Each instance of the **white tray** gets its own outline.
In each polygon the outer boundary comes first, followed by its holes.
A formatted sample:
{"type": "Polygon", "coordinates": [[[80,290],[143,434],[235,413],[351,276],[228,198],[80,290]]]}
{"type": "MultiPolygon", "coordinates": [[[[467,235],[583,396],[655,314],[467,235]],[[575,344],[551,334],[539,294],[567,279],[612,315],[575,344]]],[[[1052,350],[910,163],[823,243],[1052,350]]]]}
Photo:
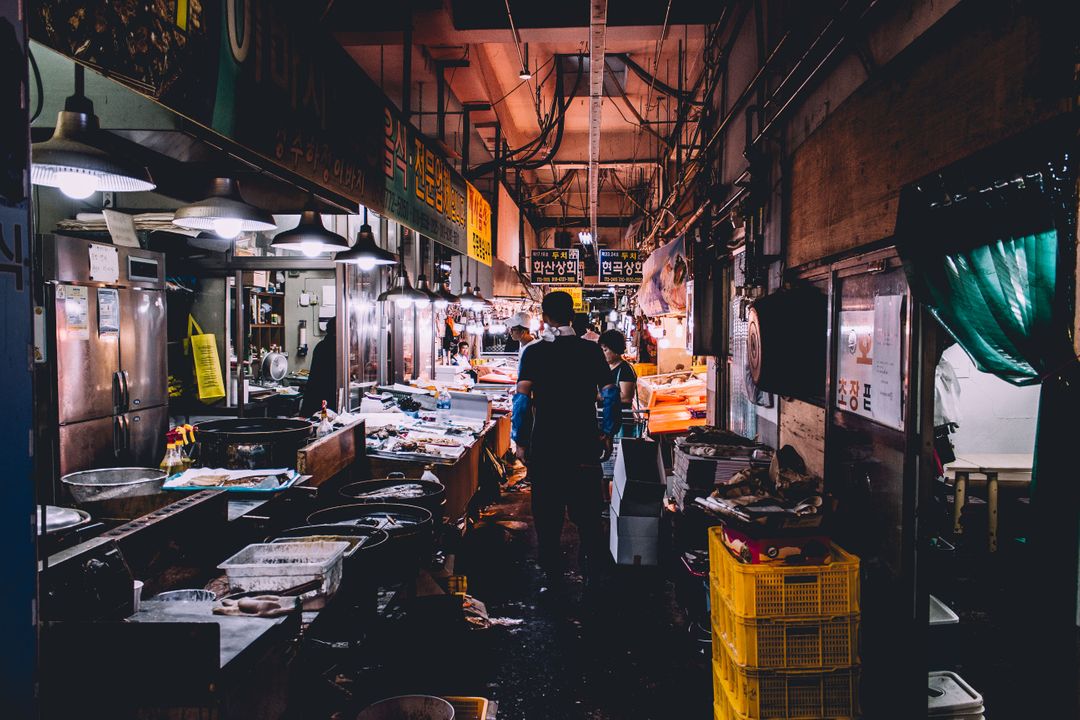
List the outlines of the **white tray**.
{"type": "Polygon", "coordinates": [[[343,556],[350,544],[345,542],[301,542],[290,543],[270,543],[249,545],[219,565],[219,569],[225,570],[231,587],[239,591],[278,592],[317,579],[321,581],[320,588],[300,596],[305,600],[319,596],[329,598],[335,593],[341,581],[343,556]]]}

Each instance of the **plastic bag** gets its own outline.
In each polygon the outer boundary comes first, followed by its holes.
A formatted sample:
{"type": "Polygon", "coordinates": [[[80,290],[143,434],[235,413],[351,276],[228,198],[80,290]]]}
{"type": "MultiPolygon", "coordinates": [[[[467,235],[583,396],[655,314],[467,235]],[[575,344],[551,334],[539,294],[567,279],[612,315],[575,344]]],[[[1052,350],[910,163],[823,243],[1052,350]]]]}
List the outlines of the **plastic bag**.
{"type": "Polygon", "coordinates": [[[192,315],[188,315],[188,340],[194,364],[194,370],[198,388],[199,400],[206,402],[212,402],[225,397],[225,390],[215,335],[204,333],[192,315]]]}

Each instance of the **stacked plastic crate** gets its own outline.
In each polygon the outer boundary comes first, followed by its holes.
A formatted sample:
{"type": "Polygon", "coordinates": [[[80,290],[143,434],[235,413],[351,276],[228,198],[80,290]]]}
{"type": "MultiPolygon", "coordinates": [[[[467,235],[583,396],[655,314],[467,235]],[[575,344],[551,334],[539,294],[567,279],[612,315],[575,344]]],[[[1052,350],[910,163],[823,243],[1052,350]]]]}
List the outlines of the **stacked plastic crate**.
{"type": "Polygon", "coordinates": [[[710,595],[713,637],[714,714],[717,720],[845,719],[858,717],[859,560],[834,544],[829,565],[744,564],[730,553],[720,538],[721,527],[710,528],[710,595]]]}

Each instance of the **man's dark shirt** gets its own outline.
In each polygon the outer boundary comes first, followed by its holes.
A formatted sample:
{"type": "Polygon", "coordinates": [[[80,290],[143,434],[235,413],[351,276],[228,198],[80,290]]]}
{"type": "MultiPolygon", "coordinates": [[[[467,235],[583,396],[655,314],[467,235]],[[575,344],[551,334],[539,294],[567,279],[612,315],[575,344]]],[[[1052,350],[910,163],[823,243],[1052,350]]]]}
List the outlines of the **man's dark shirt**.
{"type": "Polygon", "coordinates": [[[529,449],[530,463],[598,464],[602,449],[598,440],[600,431],[596,415],[596,400],[598,390],[611,384],[611,373],[598,344],[573,336],[559,336],[550,342],[544,341],[528,346],[522,355],[518,380],[532,382],[532,403],[535,413],[529,449]]]}

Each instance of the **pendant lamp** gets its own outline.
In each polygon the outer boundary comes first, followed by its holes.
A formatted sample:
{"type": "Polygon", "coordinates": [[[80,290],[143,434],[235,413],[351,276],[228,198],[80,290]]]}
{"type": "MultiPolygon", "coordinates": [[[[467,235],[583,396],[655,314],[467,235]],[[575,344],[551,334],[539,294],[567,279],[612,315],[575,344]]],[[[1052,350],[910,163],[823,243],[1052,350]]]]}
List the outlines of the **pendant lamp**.
{"type": "Polygon", "coordinates": [[[475,289],[475,296],[479,305],[486,308],[493,308],[494,304],[491,300],[483,296],[478,285],[475,289]]]}
{"type": "Polygon", "coordinates": [[[273,218],[268,212],[246,203],[240,195],[237,183],[233,178],[217,177],[212,180],[210,196],[203,200],[183,206],[174,213],[173,224],[184,228],[211,231],[223,238],[234,238],[242,232],[265,231],[277,229],[273,218]]]}
{"type": "Polygon", "coordinates": [[[405,266],[399,263],[396,277],[392,287],[378,296],[378,301],[393,301],[400,309],[406,309],[412,306],[419,308],[426,307],[430,301],[430,297],[411,286],[405,266]]]}
{"type": "Polygon", "coordinates": [[[426,295],[430,302],[438,304],[438,303],[442,302],[442,298],[431,288],[426,275],[422,274],[418,276],[416,289],[426,295]]]}
{"type": "Polygon", "coordinates": [[[437,293],[447,305],[460,303],[460,298],[449,290],[449,283],[444,281],[437,290],[437,293]]]}
{"type": "Polygon", "coordinates": [[[378,246],[371,227],[367,221],[367,208],[364,207],[364,222],[357,234],[356,240],[352,247],[336,255],[334,259],[336,263],[351,264],[356,265],[360,271],[367,272],[378,266],[393,265],[397,264],[397,258],[390,252],[378,246]]]}
{"type": "Polygon", "coordinates": [[[36,185],[59,188],[68,198],[83,199],[97,191],[110,192],[133,192],[153,190],[156,186],[146,167],[108,152],[95,145],[100,133],[99,121],[92,102],[84,94],[84,71],[83,65],[75,64],[75,93],[66,99],[64,110],[59,112],[55,129],[51,139],[32,145],[31,182],[36,185]]]}
{"type": "Polygon", "coordinates": [[[301,215],[299,223],[296,228],[279,233],[273,237],[270,247],[302,251],[305,256],[313,257],[326,252],[337,252],[349,249],[348,242],[344,237],[325,228],[321,215],[316,206],[312,195],[301,215]]]}
{"type": "Polygon", "coordinates": [[[463,287],[463,291],[459,298],[459,302],[464,309],[471,309],[478,306],[483,305],[482,301],[474,294],[470,281],[466,281],[463,287]]]}

